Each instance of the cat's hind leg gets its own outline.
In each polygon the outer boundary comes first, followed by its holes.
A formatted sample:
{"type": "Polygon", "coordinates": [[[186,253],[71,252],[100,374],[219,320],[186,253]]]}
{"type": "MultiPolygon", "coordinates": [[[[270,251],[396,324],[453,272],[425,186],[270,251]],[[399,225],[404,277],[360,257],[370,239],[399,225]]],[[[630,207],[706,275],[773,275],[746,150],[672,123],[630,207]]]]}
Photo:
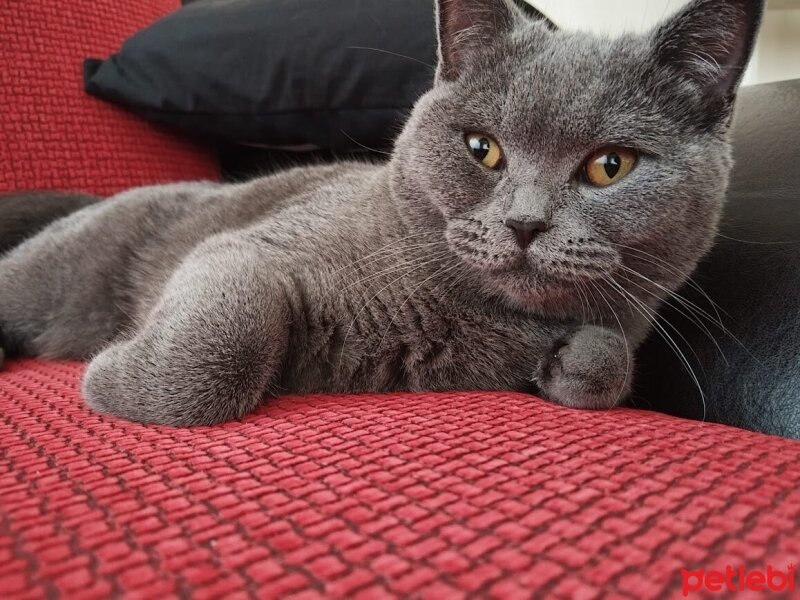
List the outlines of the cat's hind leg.
{"type": "Polygon", "coordinates": [[[175,425],[212,424],[243,416],[257,407],[270,387],[276,383],[288,343],[289,305],[280,280],[261,248],[232,234],[226,234],[203,244],[179,266],[144,324],[132,337],[114,343],[94,358],[85,375],[83,389],[87,403],[96,410],[134,421],[175,425]]]}

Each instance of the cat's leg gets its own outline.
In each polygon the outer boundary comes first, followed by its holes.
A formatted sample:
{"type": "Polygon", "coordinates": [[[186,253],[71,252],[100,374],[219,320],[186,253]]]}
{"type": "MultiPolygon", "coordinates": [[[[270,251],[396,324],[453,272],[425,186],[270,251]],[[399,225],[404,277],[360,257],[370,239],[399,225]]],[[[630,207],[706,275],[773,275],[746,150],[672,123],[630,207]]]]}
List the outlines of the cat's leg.
{"type": "Polygon", "coordinates": [[[594,409],[609,408],[620,404],[629,394],[634,374],[634,351],[640,337],[637,331],[630,331],[628,336],[619,330],[593,325],[582,325],[558,341],[551,352],[541,362],[533,379],[546,398],[565,406],[594,409]]]}
{"type": "Polygon", "coordinates": [[[204,244],[185,260],[173,275],[144,325],[129,339],[115,343],[95,357],[85,375],[83,389],[87,404],[99,411],[139,422],[178,425],[210,424],[241,417],[256,408],[278,376],[287,346],[290,312],[285,289],[261,248],[233,234],[225,234],[204,244]]]}
{"type": "Polygon", "coordinates": [[[34,356],[63,359],[85,359],[97,352],[127,322],[125,312],[119,301],[117,277],[125,261],[119,248],[111,247],[99,251],[76,234],[68,225],[75,224],[81,215],[68,216],[64,226],[55,225],[40,235],[0,258],[0,353],[9,358],[16,356],[34,356]]]}
{"type": "Polygon", "coordinates": [[[166,228],[174,218],[169,214],[171,191],[165,188],[146,188],[124,192],[100,203],[91,198],[58,193],[20,194],[0,201],[0,236],[9,235],[11,240],[3,240],[0,247],[6,248],[14,241],[27,237],[24,242],[0,256],[0,343],[6,356],[34,356],[63,359],[86,359],[95,354],[130,324],[129,293],[131,286],[130,274],[136,262],[136,252],[159,227],[166,228]],[[86,205],[72,214],[56,219],[81,205],[86,205]],[[45,221],[57,219],[40,231],[45,221]]]}

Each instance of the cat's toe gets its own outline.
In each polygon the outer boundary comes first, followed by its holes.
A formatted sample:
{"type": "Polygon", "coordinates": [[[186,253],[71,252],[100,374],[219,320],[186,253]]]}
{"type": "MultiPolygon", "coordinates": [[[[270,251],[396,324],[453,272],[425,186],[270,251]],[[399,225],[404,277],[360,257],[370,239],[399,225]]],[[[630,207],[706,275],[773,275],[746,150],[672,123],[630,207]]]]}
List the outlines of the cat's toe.
{"type": "Polygon", "coordinates": [[[535,378],[543,395],[549,400],[568,407],[590,409],[606,409],[617,405],[629,394],[633,364],[623,338],[615,332],[599,327],[585,326],[557,343],[550,354],[543,362],[535,378]]]}
{"type": "Polygon", "coordinates": [[[141,366],[134,360],[133,345],[129,340],[111,345],[95,356],[87,368],[83,378],[82,389],[84,400],[88,407],[96,412],[132,421],[146,423],[160,422],[156,415],[152,415],[155,404],[153,399],[157,382],[148,381],[146,377],[141,377],[141,366]]]}
{"type": "Polygon", "coordinates": [[[112,347],[107,349],[94,358],[90,363],[83,377],[82,394],[85,402],[93,411],[116,416],[120,416],[117,405],[120,395],[119,380],[115,358],[116,354],[116,349],[112,347]]]}

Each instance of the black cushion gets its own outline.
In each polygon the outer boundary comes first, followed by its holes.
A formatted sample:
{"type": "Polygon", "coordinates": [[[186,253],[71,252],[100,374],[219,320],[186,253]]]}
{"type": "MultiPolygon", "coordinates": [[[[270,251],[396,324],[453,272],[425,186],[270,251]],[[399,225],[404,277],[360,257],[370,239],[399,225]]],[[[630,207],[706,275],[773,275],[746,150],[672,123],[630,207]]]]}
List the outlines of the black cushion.
{"type": "Polygon", "coordinates": [[[733,130],[735,162],[727,206],[717,245],[699,267],[693,279],[712,301],[690,284],[679,293],[709,316],[700,318],[703,328],[686,318],[692,309],[679,302],[662,310],[664,329],[675,341],[696,374],[703,394],[674,350],[656,332],[651,336],[641,353],[636,405],[685,417],[708,420],[800,439],[800,180],[797,175],[800,162],[800,80],[742,88],[733,130]]]}
{"type": "Polygon", "coordinates": [[[432,83],[435,61],[433,6],[431,0],[382,0],[375,2],[352,0],[202,0],[186,6],[133,36],[110,59],[85,61],[85,89],[92,94],[122,104],[150,119],[179,127],[194,134],[214,136],[228,141],[304,149],[312,147],[339,150],[388,147],[414,102],[432,83]]]}
{"type": "MultiPolygon", "coordinates": [[[[314,148],[332,151],[347,151],[388,148],[418,97],[430,87],[435,70],[436,52],[433,0],[197,0],[126,40],[120,51],[107,60],[90,59],[85,62],[85,87],[89,93],[121,104],[150,119],[179,127],[195,135],[207,135],[226,141],[302,150],[314,148]]],[[[528,13],[541,16],[523,0],[515,0],[528,13]]]]}

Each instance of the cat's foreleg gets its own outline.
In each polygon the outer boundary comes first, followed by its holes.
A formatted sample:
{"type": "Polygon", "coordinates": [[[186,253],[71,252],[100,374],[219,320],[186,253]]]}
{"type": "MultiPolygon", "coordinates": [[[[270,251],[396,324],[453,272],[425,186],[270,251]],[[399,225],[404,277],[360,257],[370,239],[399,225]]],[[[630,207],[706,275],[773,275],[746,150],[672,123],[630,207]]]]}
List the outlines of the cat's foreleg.
{"type": "Polygon", "coordinates": [[[571,407],[596,409],[616,407],[629,395],[634,377],[635,363],[635,351],[647,331],[647,323],[639,321],[626,325],[624,330],[594,325],[581,325],[556,342],[552,350],[540,363],[533,379],[545,397],[560,404],[571,407]]]}
{"type": "Polygon", "coordinates": [[[241,417],[256,408],[277,379],[286,350],[289,324],[289,307],[278,276],[259,247],[233,235],[225,235],[207,242],[186,259],[174,274],[144,325],[131,338],[113,344],[94,358],[85,375],[83,390],[87,403],[98,411],[140,422],[176,425],[210,424],[241,417]]]}

